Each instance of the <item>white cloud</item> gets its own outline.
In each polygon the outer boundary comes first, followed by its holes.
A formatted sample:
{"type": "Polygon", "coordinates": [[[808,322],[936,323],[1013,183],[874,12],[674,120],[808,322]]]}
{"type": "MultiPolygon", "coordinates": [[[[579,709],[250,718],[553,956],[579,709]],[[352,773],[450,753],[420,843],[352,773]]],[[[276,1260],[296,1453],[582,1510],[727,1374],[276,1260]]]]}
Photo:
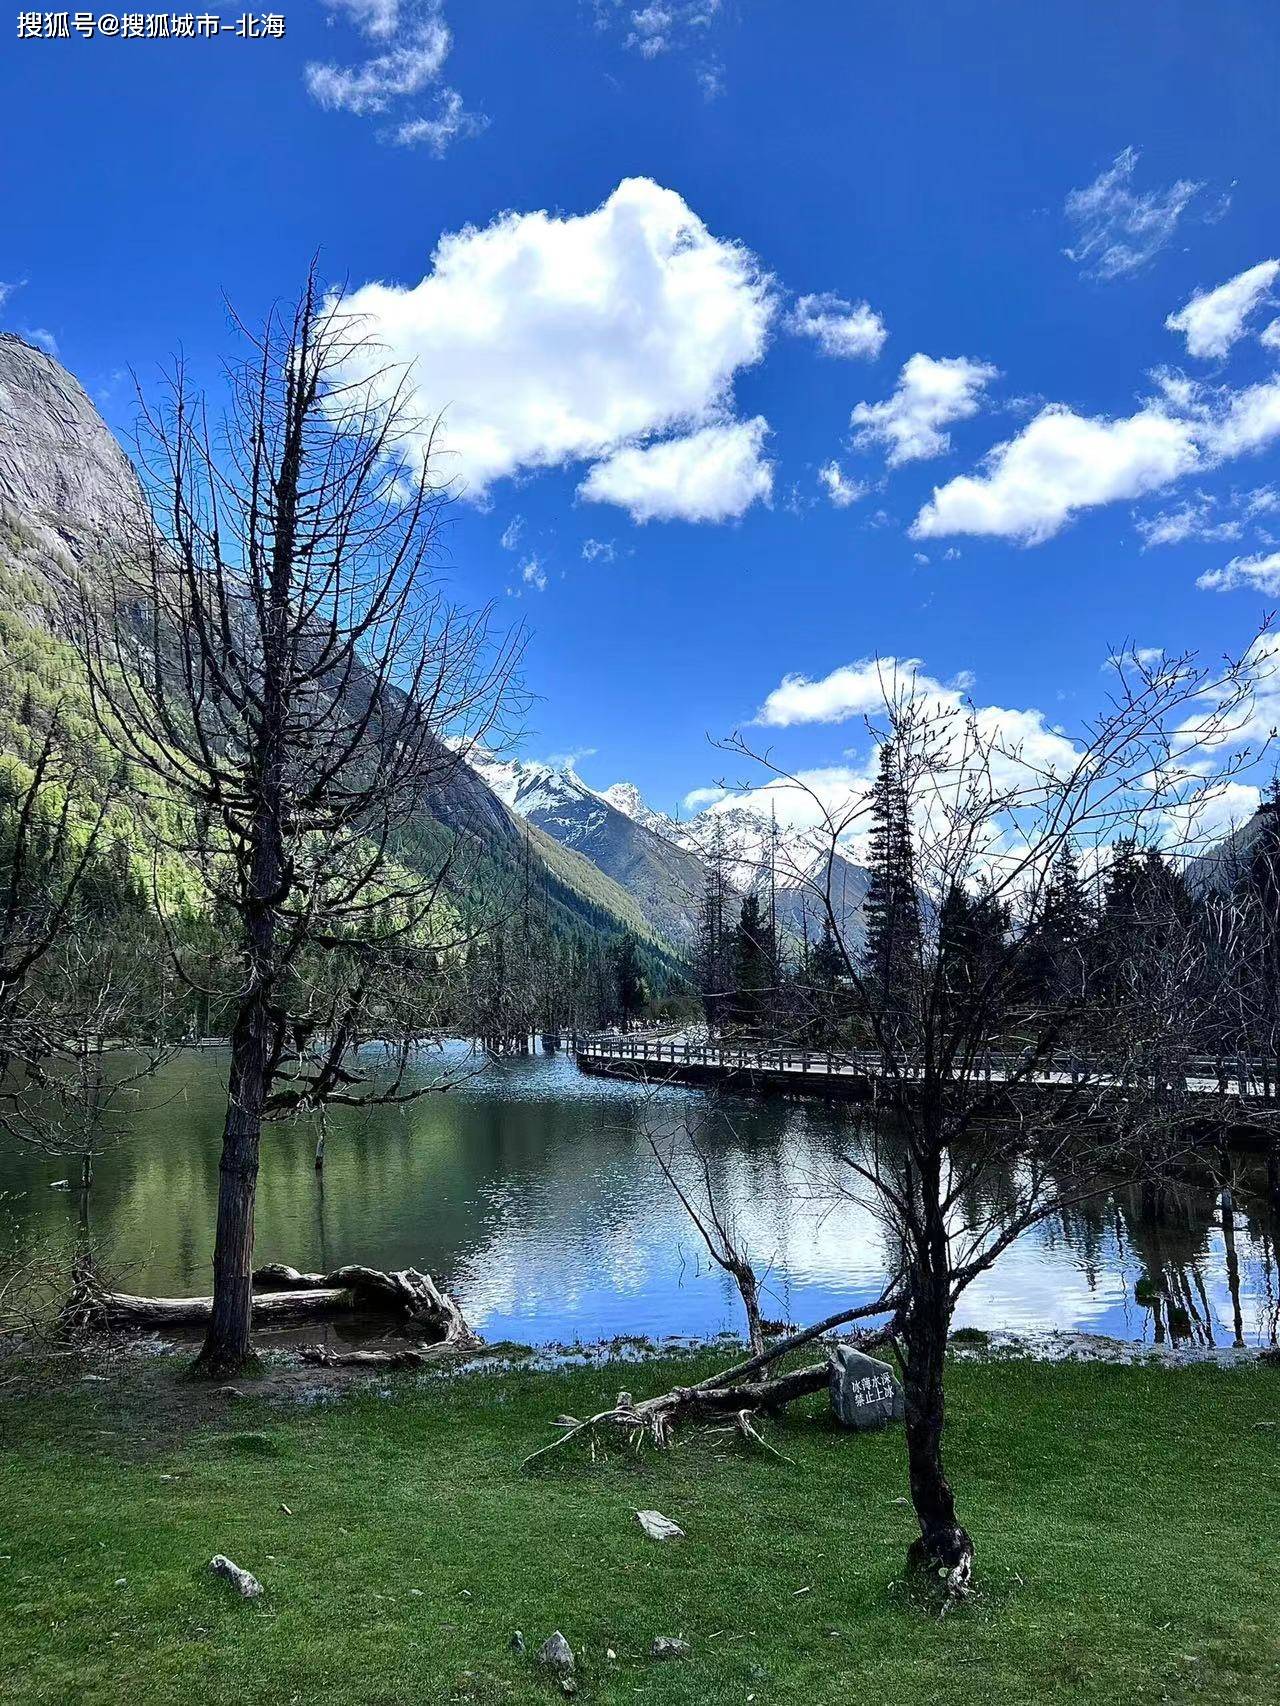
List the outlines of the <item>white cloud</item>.
{"type": "Polygon", "coordinates": [[[369,335],[383,347],[367,364],[415,363],[417,413],[428,422],[445,410],[443,443],[472,500],[480,499],[493,481],[524,470],[607,456],[634,441],[723,419],[737,371],[761,359],[775,308],[770,279],[742,245],[714,237],[678,194],[642,177],[623,181],[601,206],[584,215],[559,217],[543,211],[504,214],[484,228],[469,227],[441,238],[426,276],[414,286],[368,283],[347,298],[348,310],[366,316],[369,335]]]}
{"type": "MultiPolygon", "coordinates": [[[[887,726],[889,707],[902,702],[916,703],[930,720],[935,757],[946,762],[931,783],[926,783],[912,806],[923,828],[946,789],[945,777],[956,778],[975,764],[988,771],[997,791],[1037,785],[1046,774],[1066,774],[1076,763],[1079,751],[1067,734],[1049,725],[1040,710],[973,705],[967,695],[973,679],[965,674],[946,684],[924,672],[920,659],[865,658],[817,679],[790,674],[767,696],[755,722],[783,728],[804,724],[837,724],[864,717],[874,727],[887,726]]],[[[829,812],[831,821],[849,823],[845,849],[855,858],[864,856],[869,821],[864,813],[877,767],[876,746],[870,740],[859,761],[801,771],[793,784],[785,778],[712,806],[712,812],[740,804],[766,818],[775,809],[779,822],[792,829],[821,828],[829,812]]],[[[998,845],[997,825],[991,825],[991,851],[998,845]]]]}
{"type": "Polygon", "coordinates": [[[818,470],[818,476],[832,505],[838,508],[849,507],[865,495],[869,488],[865,483],[849,478],[833,459],[818,470]]]}
{"type": "Polygon", "coordinates": [[[44,327],[21,326],[19,330],[20,336],[29,343],[38,346],[43,349],[51,356],[56,358],[59,354],[57,339],[52,331],[44,327]]]}
{"type": "Polygon", "coordinates": [[[1244,587],[1259,591],[1269,596],[1280,594],[1280,551],[1265,554],[1231,559],[1223,568],[1207,572],[1199,577],[1196,584],[1201,590],[1229,591],[1244,587]]]}
{"type": "Polygon", "coordinates": [[[1239,537],[1243,524],[1237,519],[1213,520],[1215,502],[1205,493],[1198,493],[1195,497],[1170,510],[1136,520],[1136,527],[1143,541],[1143,550],[1181,543],[1188,539],[1227,540],[1239,537]]]}
{"type": "Polygon", "coordinates": [[[468,111],[458,90],[442,86],[436,93],[433,111],[418,111],[416,98],[439,81],[452,46],[452,35],[443,17],[442,0],[332,0],[332,4],[345,15],[357,33],[379,50],[353,64],[309,61],[304,70],[304,81],[312,97],[327,110],[392,119],[378,131],[378,140],[403,147],[425,147],[440,158],[457,137],[477,135],[488,126],[487,117],[468,111]]]}
{"type": "Polygon", "coordinates": [[[995,367],[965,358],[933,358],[917,352],[904,364],[894,395],[879,404],[859,403],[852,412],[851,423],[857,430],[854,442],[864,447],[882,443],[888,447],[886,460],[891,467],[915,460],[938,456],[950,448],[950,438],[944,427],[977,414],[984,386],[998,375],[995,367]]]}
{"type": "Polygon", "coordinates": [[[1262,449],[1280,434],[1280,376],[1233,392],[1224,392],[1215,407],[1206,412],[1204,431],[1205,449],[1215,458],[1226,459],[1262,449]]]}
{"type": "Polygon", "coordinates": [[[439,93],[435,114],[431,117],[420,116],[401,122],[389,131],[389,139],[399,146],[425,146],[438,157],[442,157],[453,140],[460,136],[474,136],[486,129],[489,123],[487,116],[467,111],[461,96],[455,89],[444,89],[439,93]]]}
{"type": "Polygon", "coordinates": [[[888,335],[883,319],[865,302],[851,303],[832,293],[802,295],[787,319],[788,328],[796,335],[814,339],[824,355],[842,358],[872,358],[878,355],[888,335]]]}
{"type": "MultiPolygon", "coordinates": [[[[344,110],[360,116],[384,113],[394,100],[417,94],[437,79],[450,50],[452,37],[436,3],[422,5],[397,44],[355,66],[345,67],[330,63],[309,63],[305,69],[306,86],[313,97],[327,110],[344,110]]],[[[401,24],[399,8],[393,2],[387,5],[351,6],[362,32],[378,40],[388,36],[401,24]]]]}
{"type": "Polygon", "coordinates": [[[18,280],[13,282],[0,281],[0,310],[2,310],[9,299],[24,284],[26,280],[18,280]]]}
{"type": "Polygon", "coordinates": [[[1129,146],[1090,185],[1069,192],[1063,209],[1067,218],[1077,229],[1076,241],[1064,251],[1069,258],[1081,264],[1092,275],[1105,281],[1139,271],[1171,239],[1184,209],[1203,186],[1189,180],[1178,180],[1167,189],[1136,192],[1132,184],[1139,153],[1129,146]]]}
{"type": "MultiPolygon", "coordinates": [[[[622,45],[649,62],[670,53],[687,55],[706,52],[709,45],[710,27],[721,10],[721,0],[649,0],[648,4],[637,6],[630,0],[593,0],[597,25],[602,29],[618,28],[622,33],[622,45]]],[[[714,56],[697,66],[696,75],[707,99],[711,99],[720,93],[720,68],[714,56]]]]}
{"type": "Polygon", "coordinates": [[[768,428],[764,417],[708,425],[685,437],[649,445],[624,447],[591,468],[577,490],[586,501],[613,503],[628,510],[635,522],[676,519],[717,522],[737,517],[758,500],[767,500],[772,493],[773,467],[762,455],[763,440],[768,428]]]}
{"type": "Polygon", "coordinates": [[[816,681],[801,674],[788,674],[767,697],[754,718],[755,723],[775,727],[789,727],[801,724],[842,722],[882,710],[898,682],[919,680],[920,659],[867,658],[838,668],[816,681]]]}
{"type": "Polygon", "coordinates": [[[1269,350],[1280,350],[1280,316],[1269,322],[1259,334],[1259,343],[1269,350]]]}
{"type": "Polygon", "coordinates": [[[603,541],[593,538],[589,538],[582,544],[581,555],[583,559],[590,562],[599,561],[607,563],[614,561],[616,556],[616,548],[613,541],[603,541]]]}
{"type": "Polygon", "coordinates": [[[631,21],[633,28],[626,41],[626,46],[636,48],[645,58],[652,58],[667,51],[670,45],[667,34],[675,21],[674,14],[669,9],[658,4],[652,4],[631,13],[631,21]]]}
{"type": "Polygon", "coordinates": [[[1060,530],[1079,510],[1159,490],[1196,466],[1200,458],[1193,423],[1150,403],[1132,416],[1114,420],[1081,417],[1065,406],[1049,405],[1013,439],[995,447],[985,459],[983,473],[958,477],[935,491],[910,528],[913,536],[923,538],[957,534],[985,534],[1012,538],[1028,545],[1044,541],[1060,530]]]}
{"type": "Polygon", "coordinates": [[[546,574],[541,562],[536,555],[530,555],[520,566],[521,577],[524,584],[533,588],[539,592],[545,592],[548,583],[546,574]]]}
{"type": "Polygon", "coordinates": [[[372,39],[386,39],[395,34],[401,21],[401,8],[398,0],[329,0],[332,7],[347,14],[354,25],[364,34],[372,39]]]}
{"type": "Polygon", "coordinates": [[[523,515],[515,515],[507,524],[500,538],[501,548],[508,551],[513,551],[517,549],[525,528],[525,521],[523,515]]]}
{"type": "Polygon", "coordinates": [[[1253,266],[1213,290],[1195,292],[1185,306],[1165,319],[1166,329],[1184,334],[1189,355],[1202,358],[1221,358],[1244,333],[1249,317],[1267,296],[1280,270],[1280,260],[1272,259],[1253,266]]]}
{"type": "Polygon", "coordinates": [[[726,798],[728,790],[720,787],[701,787],[690,790],[683,798],[683,804],[686,810],[697,812],[726,798]]]}
{"type": "Polygon", "coordinates": [[[704,98],[708,103],[717,99],[724,93],[724,66],[717,58],[708,61],[697,68],[695,76],[704,98]]]}

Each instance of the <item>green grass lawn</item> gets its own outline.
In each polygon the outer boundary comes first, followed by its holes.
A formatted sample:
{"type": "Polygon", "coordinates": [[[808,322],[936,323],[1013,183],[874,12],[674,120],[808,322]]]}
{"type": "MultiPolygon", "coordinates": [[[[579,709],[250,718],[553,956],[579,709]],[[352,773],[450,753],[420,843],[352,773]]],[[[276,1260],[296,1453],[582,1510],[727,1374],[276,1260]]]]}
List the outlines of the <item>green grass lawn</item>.
{"type": "Polygon", "coordinates": [[[981,1596],[940,1621],[902,1586],[903,1552],[912,1535],[901,1434],[845,1435],[816,1400],[767,1429],[792,1465],[693,1435],[668,1456],[562,1454],[542,1475],[517,1469],[558,1413],[585,1414],[623,1385],[648,1393],[712,1367],[697,1361],[388,1385],[390,1399],[367,1393],[316,1407],[210,1397],[202,1420],[172,1367],[0,1405],[0,1700],[18,1702],[387,1703],[549,1701],[560,1696],[532,1662],[534,1648],[557,1626],[578,1654],[579,1699],[603,1702],[821,1702],[916,1703],[1280,1701],[1280,1426],[1280,1371],[1052,1366],[1019,1361],[954,1366],[948,1461],[978,1550],[981,1596]],[[266,1597],[247,1603],[206,1569],[218,1550],[261,1576],[266,1597]],[[657,1545],[639,1531],[635,1507],[657,1507],[687,1529],[686,1541],[657,1545]],[[692,1656],[657,1664],[646,1653],[655,1634],[684,1635],[692,1656]],[[514,1628],[529,1641],[524,1657],[508,1649],[514,1628]]]}

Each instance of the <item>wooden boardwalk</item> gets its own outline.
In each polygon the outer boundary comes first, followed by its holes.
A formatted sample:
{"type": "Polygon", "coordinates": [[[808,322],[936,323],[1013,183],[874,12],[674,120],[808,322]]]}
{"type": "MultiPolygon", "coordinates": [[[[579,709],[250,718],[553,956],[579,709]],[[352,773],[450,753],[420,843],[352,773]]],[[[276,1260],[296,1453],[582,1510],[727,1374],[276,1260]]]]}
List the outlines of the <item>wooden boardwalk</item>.
{"type": "MultiPolygon", "coordinates": [[[[581,1071],[596,1076],[748,1092],[769,1091],[873,1103],[899,1100],[913,1077],[886,1072],[878,1054],[858,1052],[837,1053],[776,1046],[713,1042],[670,1032],[623,1035],[597,1034],[571,1037],[569,1046],[581,1071]]],[[[1009,1087],[1009,1096],[1030,1094],[1083,1094],[1120,1099],[1153,1085],[1093,1073],[1083,1061],[1074,1070],[1054,1068],[1027,1073],[1016,1058],[993,1056],[980,1072],[968,1076],[971,1089],[1009,1087]]],[[[1184,1094],[1220,1109],[1234,1122],[1276,1105],[1276,1098],[1260,1072],[1219,1079],[1210,1062],[1193,1062],[1197,1070],[1184,1079],[1184,1094]]]]}

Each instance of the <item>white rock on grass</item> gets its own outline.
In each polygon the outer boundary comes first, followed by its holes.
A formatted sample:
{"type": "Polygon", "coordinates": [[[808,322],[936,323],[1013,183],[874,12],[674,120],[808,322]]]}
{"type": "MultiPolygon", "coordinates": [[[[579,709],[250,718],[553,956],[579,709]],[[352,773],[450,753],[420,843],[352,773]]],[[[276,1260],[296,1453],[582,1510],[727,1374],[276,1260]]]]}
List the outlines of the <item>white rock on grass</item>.
{"type": "Polygon", "coordinates": [[[537,1656],[538,1662],[562,1675],[571,1675],[575,1668],[575,1656],[564,1635],[557,1629],[539,1648],[537,1656]]]}
{"type": "Polygon", "coordinates": [[[656,1510],[638,1510],[636,1513],[638,1521],[645,1534],[655,1541],[666,1541],[685,1538],[684,1532],[678,1525],[656,1510]]]}
{"type": "Polygon", "coordinates": [[[236,1564],[224,1554],[217,1554],[211,1559],[209,1567],[211,1571],[224,1577],[232,1583],[243,1598],[258,1598],[264,1593],[262,1585],[256,1577],[236,1564]]]}
{"type": "Polygon", "coordinates": [[[665,1636],[656,1636],[649,1652],[654,1659],[671,1659],[687,1657],[691,1651],[690,1643],[682,1638],[665,1636]]]}

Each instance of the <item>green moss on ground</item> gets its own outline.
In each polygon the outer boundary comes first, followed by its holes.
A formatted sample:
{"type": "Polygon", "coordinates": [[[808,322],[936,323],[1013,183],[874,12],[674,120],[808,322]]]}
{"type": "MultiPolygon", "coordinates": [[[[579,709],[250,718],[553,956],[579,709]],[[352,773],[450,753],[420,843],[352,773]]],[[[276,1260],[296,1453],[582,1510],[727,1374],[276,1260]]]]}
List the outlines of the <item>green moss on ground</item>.
{"type": "Polygon", "coordinates": [[[723,1437],[688,1438],[669,1456],[563,1454],[545,1474],[522,1474],[517,1466],[559,1413],[587,1414],[623,1385],[649,1392],[713,1366],[702,1361],[389,1383],[382,1390],[309,1407],[196,1395],[169,1366],[57,1395],[0,1399],[0,1698],[7,1702],[164,1702],[220,1699],[246,1703],[531,1702],[560,1696],[533,1666],[532,1649],[558,1626],[579,1655],[580,1699],[603,1702],[877,1702],[877,1706],[1033,1702],[1273,1702],[1280,1697],[1280,1619],[1276,1618],[1280,1370],[957,1363],[951,1379],[950,1466],[979,1549],[982,1595],[940,1621],[903,1590],[902,1559],[912,1532],[900,1433],[849,1436],[835,1429],[818,1400],[768,1429],[793,1463],[744,1455],[723,1437]],[[206,1566],[218,1550],[260,1575],[264,1600],[243,1603],[206,1566]],[[639,1531],[635,1507],[657,1507],[687,1529],[685,1542],[658,1546],[639,1531]],[[693,1656],[659,1665],[646,1656],[655,1634],[684,1635],[693,1656]],[[516,1627],[530,1644],[523,1658],[507,1646],[516,1627]]]}

